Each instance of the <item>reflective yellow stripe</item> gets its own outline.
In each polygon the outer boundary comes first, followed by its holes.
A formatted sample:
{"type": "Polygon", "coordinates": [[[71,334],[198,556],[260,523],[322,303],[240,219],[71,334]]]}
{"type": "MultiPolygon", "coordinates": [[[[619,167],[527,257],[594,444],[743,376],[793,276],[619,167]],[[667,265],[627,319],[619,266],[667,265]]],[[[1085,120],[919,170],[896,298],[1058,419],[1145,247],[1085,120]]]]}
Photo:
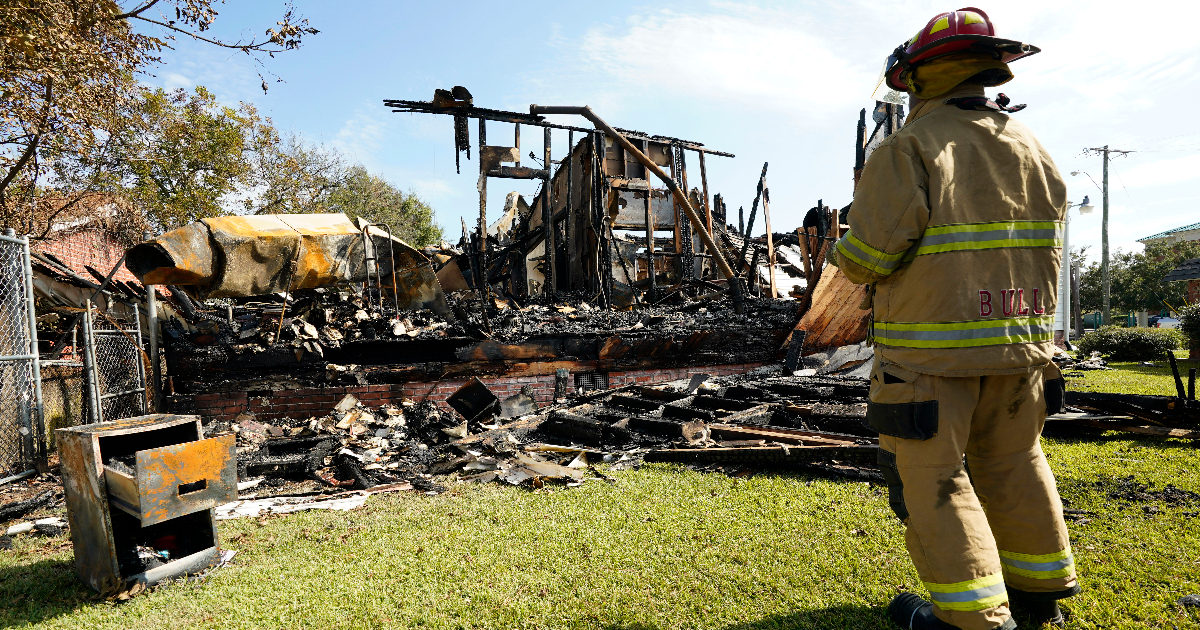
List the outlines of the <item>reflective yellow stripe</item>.
{"type": "Polygon", "coordinates": [[[985,23],[984,19],[977,13],[968,11],[963,12],[964,21],[964,25],[976,24],[980,24],[985,23]]]}
{"type": "Polygon", "coordinates": [[[857,237],[851,232],[847,232],[842,238],[837,241],[836,248],[844,257],[869,270],[882,275],[889,275],[899,267],[906,252],[890,253],[885,252],[869,245],[857,237]]]}
{"type": "Polygon", "coordinates": [[[1001,572],[980,578],[949,584],[924,582],[925,587],[930,591],[932,602],[943,610],[966,611],[976,611],[1000,605],[1008,599],[1001,572]]]}
{"type": "Polygon", "coordinates": [[[959,322],[898,322],[876,321],[874,325],[875,343],[899,347],[924,348],[951,348],[972,347],[1048,341],[1052,339],[1053,316],[1042,316],[979,320],[959,322]]]}
{"type": "Polygon", "coordinates": [[[931,35],[942,30],[949,28],[948,17],[942,17],[934,23],[934,25],[930,28],[929,33],[931,35]]]}
{"type": "Polygon", "coordinates": [[[1032,579],[1055,579],[1073,576],[1075,572],[1073,559],[1070,549],[1048,554],[1034,555],[1003,551],[999,552],[1004,569],[1013,574],[1032,579]]]}
{"type": "Polygon", "coordinates": [[[916,250],[917,256],[955,251],[964,251],[1024,247],[1062,247],[1062,224],[1054,221],[1006,221],[996,222],[934,226],[926,229],[916,250]]]}

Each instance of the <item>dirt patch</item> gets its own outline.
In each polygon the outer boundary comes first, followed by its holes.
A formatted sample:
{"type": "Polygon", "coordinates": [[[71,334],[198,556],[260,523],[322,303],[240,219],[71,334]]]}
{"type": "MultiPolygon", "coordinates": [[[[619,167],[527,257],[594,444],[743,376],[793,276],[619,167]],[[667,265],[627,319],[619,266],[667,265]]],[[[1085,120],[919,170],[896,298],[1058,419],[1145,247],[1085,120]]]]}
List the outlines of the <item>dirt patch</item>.
{"type": "MultiPolygon", "coordinates": [[[[1060,489],[1064,495],[1099,494],[1112,501],[1116,509],[1127,509],[1139,505],[1146,514],[1157,513],[1163,506],[1174,508],[1200,508],[1200,494],[1168,484],[1159,490],[1150,484],[1139,481],[1132,476],[1118,477],[1102,476],[1093,481],[1069,480],[1060,480],[1060,489]]],[[[1063,501],[1064,506],[1071,506],[1071,500],[1065,495],[1063,501]]],[[[1184,512],[1185,516],[1196,517],[1200,512],[1184,512]]]]}

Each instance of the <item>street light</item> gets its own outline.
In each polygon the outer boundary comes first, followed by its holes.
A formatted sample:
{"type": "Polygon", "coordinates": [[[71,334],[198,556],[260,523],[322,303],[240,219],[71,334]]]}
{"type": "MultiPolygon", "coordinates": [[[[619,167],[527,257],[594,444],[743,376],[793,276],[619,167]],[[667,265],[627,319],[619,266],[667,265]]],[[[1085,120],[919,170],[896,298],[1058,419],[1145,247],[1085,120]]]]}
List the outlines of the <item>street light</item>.
{"type": "Polygon", "coordinates": [[[1069,334],[1071,327],[1071,269],[1072,263],[1070,254],[1069,237],[1070,210],[1078,207],[1080,214],[1089,214],[1095,209],[1090,203],[1089,196],[1085,195],[1081,203],[1069,203],[1066,209],[1063,242],[1063,263],[1061,267],[1059,283],[1058,304],[1055,315],[1057,320],[1055,330],[1062,330],[1064,345],[1070,347],[1069,334]]]}

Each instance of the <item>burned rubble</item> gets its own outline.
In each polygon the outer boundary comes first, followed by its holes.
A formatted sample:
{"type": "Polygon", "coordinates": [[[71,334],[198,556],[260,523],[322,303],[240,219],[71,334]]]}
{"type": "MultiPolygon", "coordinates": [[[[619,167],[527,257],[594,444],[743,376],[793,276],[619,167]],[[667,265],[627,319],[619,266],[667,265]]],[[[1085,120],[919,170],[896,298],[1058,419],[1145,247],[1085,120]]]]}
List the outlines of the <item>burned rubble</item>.
{"type": "Polygon", "coordinates": [[[629,311],[599,309],[583,299],[531,300],[524,304],[492,297],[485,312],[474,294],[452,294],[446,298],[454,317],[443,317],[429,311],[396,311],[385,301],[381,307],[368,293],[352,288],[299,290],[276,300],[239,300],[228,307],[232,317],[204,320],[192,332],[176,322],[164,324],[169,369],[176,392],[184,394],[207,390],[221,380],[280,378],[295,382],[360,384],[402,382],[422,373],[437,376],[455,373],[503,372],[506,362],[536,360],[607,361],[609,366],[680,363],[763,362],[773,360],[796,317],[794,304],[764,299],[747,299],[740,314],[723,299],[685,300],[629,311]]]}
{"type": "Polygon", "coordinates": [[[503,401],[475,379],[448,401],[457,411],[449,413],[428,402],[369,407],[348,394],[327,415],[302,421],[259,422],[246,413],[227,426],[213,425],[211,430],[230,430],[238,434],[239,473],[256,495],[372,488],[381,484],[407,483],[418,490],[439,492],[446,479],[539,486],[551,480],[577,484],[587,474],[604,477],[603,470],[638,465],[645,461],[675,462],[710,467],[805,470],[860,479],[874,479],[874,435],[865,422],[866,380],[836,375],[785,376],[776,368],[754,375],[714,378],[699,376],[690,380],[654,386],[638,385],[575,395],[539,409],[531,397],[519,394],[503,401]]]}

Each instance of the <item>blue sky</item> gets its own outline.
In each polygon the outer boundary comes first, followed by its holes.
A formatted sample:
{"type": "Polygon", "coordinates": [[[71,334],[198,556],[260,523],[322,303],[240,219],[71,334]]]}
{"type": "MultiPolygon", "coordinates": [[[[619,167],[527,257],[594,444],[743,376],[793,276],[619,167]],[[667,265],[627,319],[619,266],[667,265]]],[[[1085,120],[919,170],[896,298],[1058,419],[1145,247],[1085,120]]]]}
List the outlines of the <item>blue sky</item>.
{"type": "MultiPolygon", "coordinates": [[[[265,61],[265,70],[283,79],[263,95],[254,64],[244,55],[180,39],[146,81],[171,88],[205,85],[226,102],[252,102],[281,129],[334,148],[431,203],[449,238],[457,240],[460,216],[477,216],[476,161],[464,162],[463,175],[455,175],[451,123],[447,117],[392,113],[382,105],[383,98],[430,99],[435,88],[465,85],[479,106],[526,111],[529,104],[589,105],[612,125],[694,140],[738,156],[707,160],[710,190],[724,194],[732,213],[752,200],[759,170],[767,160],[773,229],[793,228],[818,198],[839,207],[851,201],[855,130],[859,109],[872,105],[871,94],[885,56],[935,14],[958,6],[927,2],[648,2],[634,1],[531,3],[295,0],[296,9],[321,31],[298,49],[265,61]]],[[[1034,129],[1067,179],[1072,202],[1089,194],[1098,211],[1071,219],[1071,246],[1089,245],[1093,261],[1100,253],[1100,157],[1083,155],[1082,148],[1106,145],[1137,152],[1114,160],[1110,168],[1110,239],[1113,249],[1141,249],[1135,239],[1200,220],[1200,132],[1190,111],[1200,99],[1200,38],[1194,30],[1200,2],[1157,2],[1152,5],[1130,2],[1032,2],[1009,0],[984,7],[1001,35],[1039,45],[1044,52],[1013,64],[1015,80],[999,89],[1029,108],[1014,115],[1034,129]]],[[[259,35],[282,14],[282,3],[262,0],[222,5],[213,33],[226,38],[259,35]]],[[[488,206],[495,217],[509,189],[531,194],[534,186],[493,180],[488,206]]],[[[541,140],[526,133],[523,150],[541,154],[541,140]]],[[[566,133],[555,137],[555,156],[566,150],[566,133]]],[[[489,138],[510,136],[491,126],[489,138]]],[[[586,127],[585,120],[562,117],[563,121],[586,127]]]]}

